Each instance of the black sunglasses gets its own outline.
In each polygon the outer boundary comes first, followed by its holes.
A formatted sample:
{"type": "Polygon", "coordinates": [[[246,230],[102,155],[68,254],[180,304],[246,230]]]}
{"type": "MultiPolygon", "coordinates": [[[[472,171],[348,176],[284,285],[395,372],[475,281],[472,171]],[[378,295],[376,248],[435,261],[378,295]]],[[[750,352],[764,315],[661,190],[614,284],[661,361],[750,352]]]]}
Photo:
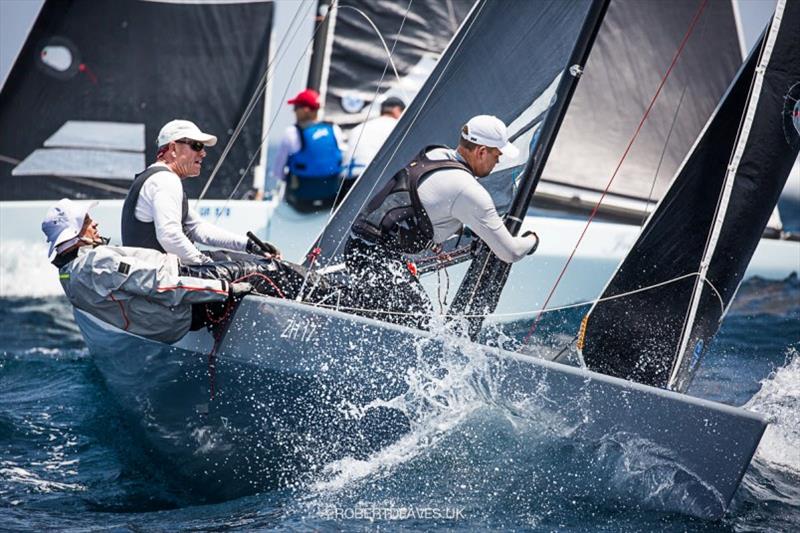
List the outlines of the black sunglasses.
{"type": "Polygon", "coordinates": [[[193,151],[198,152],[202,151],[205,145],[201,142],[192,140],[185,139],[181,139],[174,142],[188,145],[193,151]]]}

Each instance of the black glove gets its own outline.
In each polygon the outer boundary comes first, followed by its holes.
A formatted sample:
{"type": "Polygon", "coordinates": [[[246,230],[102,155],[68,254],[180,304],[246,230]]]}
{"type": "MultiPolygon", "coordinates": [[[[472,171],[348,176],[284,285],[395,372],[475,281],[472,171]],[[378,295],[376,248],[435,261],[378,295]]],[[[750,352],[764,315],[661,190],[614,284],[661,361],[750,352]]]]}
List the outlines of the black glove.
{"type": "Polygon", "coordinates": [[[280,257],[281,253],[278,248],[270,243],[261,241],[251,232],[247,232],[248,240],[246,248],[246,252],[255,255],[268,255],[274,257],[280,257]]]}
{"type": "Polygon", "coordinates": [[[244,282],[238,282],[236,283],[230,283],[228,291],[230,299],[240,299],[253,291],[253,287],[250,283],[244,282]]]}
{"type": "Polygon", "coordinates": [[[527,255],[532,255],[537,249],[540,241],[538,236],[535,232],[531,231],[527,231],[520,236],[524,238],[532,235],[535,239],[535,243],[527,253],[527,255]]]}

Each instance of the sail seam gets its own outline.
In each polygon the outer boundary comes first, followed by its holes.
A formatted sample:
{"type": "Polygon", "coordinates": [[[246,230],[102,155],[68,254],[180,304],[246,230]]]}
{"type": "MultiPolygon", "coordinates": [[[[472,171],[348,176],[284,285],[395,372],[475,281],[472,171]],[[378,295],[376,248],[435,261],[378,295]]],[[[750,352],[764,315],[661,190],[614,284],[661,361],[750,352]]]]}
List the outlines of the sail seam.
{"type": "MultiPolygon", "coordinates": [[[[741,126],[739,135],[727,169],[725,180],[718,203],[714,222],[706,244],[706,248],[700,264],[700,279],[705,279],[719,239],[726,214],[739,165],[746,145],[749,140],[751,129],[760,98],[761,89],[777,36],[780,29],[783,11],[785,7],[785,0],[778,1],[769,34],[765,42],[762,56],[756,69],[754,80],[750,92],[749,100],[741,126]]],[[[668,388],[673,388],[684,359],[703,291],[703,284],[696,283],[690,302],[690,306],[685,319],[681,339],[668,383],[668,388]]]]}

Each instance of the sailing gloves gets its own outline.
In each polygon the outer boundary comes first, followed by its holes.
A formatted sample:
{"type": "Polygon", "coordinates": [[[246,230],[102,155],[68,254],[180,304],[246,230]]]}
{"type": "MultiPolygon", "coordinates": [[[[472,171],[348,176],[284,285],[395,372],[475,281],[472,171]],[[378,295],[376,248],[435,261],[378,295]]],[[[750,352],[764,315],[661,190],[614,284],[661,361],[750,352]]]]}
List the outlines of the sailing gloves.
{"type": "Polygon", "coordinates": [[[262,256],[279,258],[281,254],[280,250],[270,243],[262,241],[256,238],[254,239],[251,233],[247,233],[249,238],[246,247],[246,252],[250,254],[262,256]]]}
{"type": "Polygon", "coordinates": [[[531,248],[527,253],[527,255],[531,255],[537,250],[539,243],[539,238],[537,234],[535,232],[531,231],[527,231],[521,235],[524,239],[524,237],[533,236],[535,240],[534,244],[531,248]]]}

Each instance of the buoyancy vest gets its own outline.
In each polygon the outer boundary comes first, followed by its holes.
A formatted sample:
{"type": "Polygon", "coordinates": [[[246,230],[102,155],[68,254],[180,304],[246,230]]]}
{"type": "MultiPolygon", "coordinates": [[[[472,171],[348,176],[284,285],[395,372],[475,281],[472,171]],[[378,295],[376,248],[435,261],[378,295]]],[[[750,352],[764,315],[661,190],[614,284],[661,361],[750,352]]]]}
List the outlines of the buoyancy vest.
{"type": "Polygon", "coordinates": [[[339,148],[332,124],[327,122],[319,122],[303,128],[296,125],[301,145],[300,151],[290,155],[288,159],[288,165],[290,174],[306,179],[320,179],[338,175],[341,169],[342,159],[342,153],[339,148]]]}
{"type": "MultiPolygon", "coordinates": [[[[165,252],[157,238],[154,222],[143,222],[135,218],[135,212],[142,187],[151,176],[167,169],[159,164],[147,169],[136,176],[128,192],[122,208],[121,225],[122,245],[153,249],[165,252]]],[[[188,200],[184,191],[182,201],[182,214],[181,223],[184,234],[187,234],[186,225],[186,220],[188,216],[188,200]]]]}
{"type": "Polygon", "coordinates": [[[369,242],[379,244],[395,252],[412,254],[419,253],[433,244],[433,225],[419,198],[418,187],[422,180],[435,171],[450,168],[463,170],[472,175],[471,169],[463,162],[450,159],[432,160],[427,157],[427,152],[436,148],[448,148],[440,145],[431,145],[422,150],[415,158],[393,176],[380,192],[375,195],[356,219],[353,225],[353,234],[369,242]]]}

